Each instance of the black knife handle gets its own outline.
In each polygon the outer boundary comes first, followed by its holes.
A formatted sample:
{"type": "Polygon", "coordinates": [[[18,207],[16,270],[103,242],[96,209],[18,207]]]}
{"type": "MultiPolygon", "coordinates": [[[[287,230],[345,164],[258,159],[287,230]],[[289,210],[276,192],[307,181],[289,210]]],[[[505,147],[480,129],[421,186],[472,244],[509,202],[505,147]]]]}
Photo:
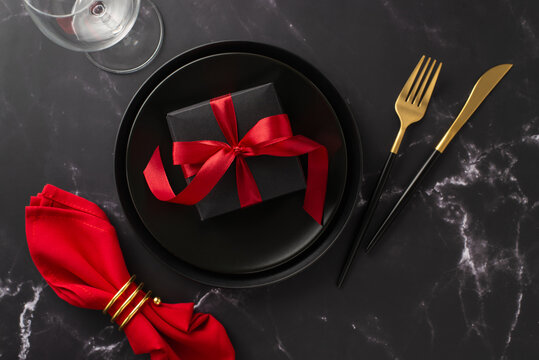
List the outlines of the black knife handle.
{"type": "Polygon", "coordinates": [[[390,152],[387,158],[381,173],[379,176],[377,184],[367,204],[367,208],[362,216],[360,226],[356,228],[354,232],[353,232],[355,239],[349,250],[347,258],[341,270],[337,283],[338,287],[341,287],[346,277],[351,265],[364,238],[367,229],[371,221],[388,178],[391,171],[394,160],[397,155],[394,153],[390,152]]]}
{"type": "Polygon", "coordinates": [[[435,162],[441,154],[438,150],[434,150],[422,167],[413,179],[387,216],[380,226],[376,233],[372,238],[368,244],[365,251],[369,253],[380,239],[391,224],[410,199],[418,186],[432,167],[435,162]]]}

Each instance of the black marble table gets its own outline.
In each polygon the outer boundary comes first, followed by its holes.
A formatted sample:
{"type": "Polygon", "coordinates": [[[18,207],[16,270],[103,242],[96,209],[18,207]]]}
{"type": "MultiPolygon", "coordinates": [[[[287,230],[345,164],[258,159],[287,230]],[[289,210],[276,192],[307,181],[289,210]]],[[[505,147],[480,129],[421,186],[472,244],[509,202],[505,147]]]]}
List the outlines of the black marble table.
{"type": "MultiPolygon", "coordinates": [[[[133,75],[119,76],[103,72],[90,64],[82,54],[68,51],[50,42],[37,30],[19,0],[0,0],[0,325],[0,359],[131,359],[148,357],[134,355],[123,335],[101,313],[72,307],[58,298],[37,272],[28,254],[24,230],[24,205],[48,182],[99,203],[116,227],[129,269],[168,302],[194,301],[198,310],[213,313],[226,327],[240,359],[539,359],[539,185],[539,2],[522,0],[362,1],[208,0],[157,0],[167,29],[163,49],[150,67],[133,75]],[[422,52],[442,60],[445,64],[427,115],[421,123],[409,129],[380,210],[387,209],[458,113],[477,78],[489,67],[505,62],[515,65],[446,151],[443,158],[372,255],[359,257],[343,290],[335,288],[336,275],[351,238],[347,230],[327,254],[303,273],[276,285],[246,290],[208,288],[177,275],[144,249],[120,207],[113,176],[113,156],[115,137],[123,112],[133,94],[149,74],[177,54],[200,44],[227,39],[244,39],[274,44],[296,53],[320,68],[339,89],[357,119],[365,150],[363,195],[369,194],[399,125],[392,106],[406,77],[422,52]]],[[[358,215],[363,209],[364,201],[358,205],[358,215]]]]}

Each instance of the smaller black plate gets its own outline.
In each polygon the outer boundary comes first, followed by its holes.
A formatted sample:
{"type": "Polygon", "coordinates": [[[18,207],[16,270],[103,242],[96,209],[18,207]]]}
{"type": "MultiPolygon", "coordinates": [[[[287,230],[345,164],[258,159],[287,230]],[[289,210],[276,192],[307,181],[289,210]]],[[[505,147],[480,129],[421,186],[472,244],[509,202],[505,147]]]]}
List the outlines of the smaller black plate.
{"type": "Polygon", "coordinates": [[[242,274],[260,272],[283,264],[310,246],[329,224],[341,200],[345,186],[347,169],[345,141],[337,116],[324,96],[313,83],[300,73],[283,63],[266,56],[247,53],[226,53],[208,56],[185,65],[173,73],[157,86],[143,104],[132,127],[127,149],[127,178],[132,200],[143,223],[161,245],[176,257],[201,269],[226,274],[242,274]],[[273,83],[280,100],[284,112],[288,114],[294,134],[302,134],[327,147],[329,156],[328,184],[324,213],[323,227],[314,221],[302,208],[304,191],[292,193],[243,209],[202,221],[194,207],[168,203],[157,200],[150,192],[143,175],[143,171],[155,148],[159,144],[170,183],[176,185],[177,192],[186,186],[180,169],[171,165],[171,136],[167,126],[166,113],[226,94],[268,83],[273,83]]]}

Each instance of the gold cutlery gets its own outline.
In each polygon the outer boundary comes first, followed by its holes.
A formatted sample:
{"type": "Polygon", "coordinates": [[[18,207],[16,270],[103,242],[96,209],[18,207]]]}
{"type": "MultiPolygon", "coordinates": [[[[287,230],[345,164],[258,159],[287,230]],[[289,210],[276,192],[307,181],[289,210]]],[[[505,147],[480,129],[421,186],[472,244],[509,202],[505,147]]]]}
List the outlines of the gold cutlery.
{"type": "Polygon", "coordinates": [[[430,169],[434,163],[440,156],[454,137],[471,116],[494,88],[510,69],[513,64],[503,64],[494,67],[483,74],[476,83],[461,111],[451,126],[440,141],[433,152],[418,172],[413,179],[380,226],[376,233],[367,245],[366,250],[368,253],[374,247],[395,218],[405,205],[410,198],[414,191],[430,169]]]}

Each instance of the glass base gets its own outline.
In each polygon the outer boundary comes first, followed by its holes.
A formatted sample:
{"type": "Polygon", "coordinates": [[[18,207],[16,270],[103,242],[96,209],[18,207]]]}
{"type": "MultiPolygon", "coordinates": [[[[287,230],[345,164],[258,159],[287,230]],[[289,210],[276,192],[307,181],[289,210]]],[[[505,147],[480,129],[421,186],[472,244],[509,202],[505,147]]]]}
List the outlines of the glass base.
{"type": "Polygon", "coordinates": [[[143,68],[147,65],[155,58],[161,47],[163,41],[164,29],[161,16],[157,8],[151,0],[142,0],[141,3],[139,13],[134,25],[125,38],[118,43],[111,47],[100,51],[86,53],[87,58],[96,66],[101,69],[110,72],[118,74],[125,74],[134,72],[143,68]]]}

